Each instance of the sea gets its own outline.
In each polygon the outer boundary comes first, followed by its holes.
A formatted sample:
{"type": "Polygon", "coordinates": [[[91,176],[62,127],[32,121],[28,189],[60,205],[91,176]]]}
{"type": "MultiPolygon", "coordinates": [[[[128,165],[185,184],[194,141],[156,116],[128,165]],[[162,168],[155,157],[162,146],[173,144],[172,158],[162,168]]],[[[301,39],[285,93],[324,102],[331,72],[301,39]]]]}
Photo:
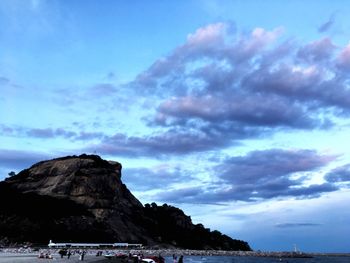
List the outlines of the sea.
{"type": "MultiPolygon", "coordinates": [[[[242,257],[232,256],[184,256],[184,263],[350,263],[350,257],[338,256],[317,256],[310,258],[285,258],[263,257],[250,257],[246,256],[242,257]]],[[[173,263],[172,257],[165,257],[166,263],[173,263]]]]}

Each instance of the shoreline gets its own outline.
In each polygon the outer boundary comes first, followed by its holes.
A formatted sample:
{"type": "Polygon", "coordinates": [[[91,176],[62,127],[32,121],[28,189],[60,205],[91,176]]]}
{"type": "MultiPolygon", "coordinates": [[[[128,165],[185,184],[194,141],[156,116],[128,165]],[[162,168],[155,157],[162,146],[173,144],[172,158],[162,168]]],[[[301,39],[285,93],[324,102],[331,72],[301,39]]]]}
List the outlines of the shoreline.
{"type": "MultiPolygon", "coordinates": [[[[171,256],[174,254],[178,255],[191,256],[226,256],[249,257],[267,257],[290,258],[303,258],[320,256],[345,257],[350,257],[350,253],[333,253],[311,252],[290,252],[286,251],[282,252],[268,251],[236,251],[214,250],[201,250],[179,249],[102,249],[98,250],[94,249],[84,249],[89,257],[96,256],[97,251],[103,251],[103,254],[107,253],[126,254],[142,254],[146,256],[154,255],[171,256]]],[[[33,256],[37,255],[41,252],[48,253],[52,255],[56,255],[57,259],[59,249],[41,248],[37,250],[30,248],[0,248],[0,258],[4,255],[22,255],[33,256]]],[[[79,250],[75,250],[76,252],[79,250]]]]}

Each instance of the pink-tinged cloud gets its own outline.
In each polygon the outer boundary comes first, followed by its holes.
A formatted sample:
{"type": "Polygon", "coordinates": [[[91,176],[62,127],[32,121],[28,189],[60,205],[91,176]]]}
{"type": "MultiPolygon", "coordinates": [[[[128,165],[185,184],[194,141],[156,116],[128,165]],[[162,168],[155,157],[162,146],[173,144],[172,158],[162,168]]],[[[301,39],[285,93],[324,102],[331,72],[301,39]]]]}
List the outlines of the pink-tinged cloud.
{"type": "Polygon", "coordinates": [[[332,41],[329,37],[328,37],[312,42],[303,46],[298,50],[297,57],[304,61],[308,63],[313,63],[317,64],[327,60],[331,59],[332,55],[333,55],[336,48],[332,41]]]}
{"type": "Polygon", "coordinates": [[[215,24],[210,24],[204,27],[197,29],[196,32],[187,36],[187,40],[185,45],[198,47],[199,46],[210,46],[220,44],[225,40],[223,38],[225,34],[228,27],[228,24],[222,23],[217,23],[215,24]]]}
{"type": "Polygon", "coordinates": [[[340,69],[349,71],[350,69],[350,42],[347,46],[342,49],[337,58],[337,64],[340,69]]]}

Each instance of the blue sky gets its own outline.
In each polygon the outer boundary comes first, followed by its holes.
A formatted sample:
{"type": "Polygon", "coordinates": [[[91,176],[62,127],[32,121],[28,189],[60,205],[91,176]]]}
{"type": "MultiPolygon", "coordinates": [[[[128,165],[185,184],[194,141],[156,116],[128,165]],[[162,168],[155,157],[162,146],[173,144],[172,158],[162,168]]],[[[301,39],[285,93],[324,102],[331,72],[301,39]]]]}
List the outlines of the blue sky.
{"type": "Polygon", "coordinates": [[[179,207],[192,217],[193,221],[249,242],[253,249],[268,250],[292,250],[295,243],[302,251],[349,252],[350,216],[347,206],[350,200],[350,155],[348,138],[350,106],[350,21],[348,17],[350,6],[343,1],[93,1],[3,0],[0,4],[0,177],[5,179],[9,171],[19,171],[38,161],[71,154],[96,153],[106,159],[120,161],[123,165],[123,180],[131,191],[143,202],[167,203],[179,207]]]}

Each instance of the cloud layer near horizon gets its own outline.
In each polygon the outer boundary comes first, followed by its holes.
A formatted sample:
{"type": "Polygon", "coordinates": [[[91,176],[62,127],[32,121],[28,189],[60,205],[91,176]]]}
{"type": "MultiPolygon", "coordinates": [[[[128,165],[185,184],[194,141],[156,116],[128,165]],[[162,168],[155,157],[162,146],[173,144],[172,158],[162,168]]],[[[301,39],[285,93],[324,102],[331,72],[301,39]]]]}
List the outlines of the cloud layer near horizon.
{"type": "Polygon", "coordinates": [[[166,192],[154,195],[154,197],[162,201],[167,201],[183,203],[223,203],[233,201],[258,201],[282,197],[309,198],[314,198],[324,193],[335,191],[339,189],[338,185],[330,181],[319,183],[306,183],[312,178],[312,173],[327,165],[335,159],[335,156],[325,155],[321,155],[314,151],[306,150],[289,150],[274,149],[263,151],[254,151],[245,156],[231,157],[224,160],[212,170],[212,178],[217,177],[217,180],[198,186],[191,186],[173,190],[168,188],[166,192]]]}

